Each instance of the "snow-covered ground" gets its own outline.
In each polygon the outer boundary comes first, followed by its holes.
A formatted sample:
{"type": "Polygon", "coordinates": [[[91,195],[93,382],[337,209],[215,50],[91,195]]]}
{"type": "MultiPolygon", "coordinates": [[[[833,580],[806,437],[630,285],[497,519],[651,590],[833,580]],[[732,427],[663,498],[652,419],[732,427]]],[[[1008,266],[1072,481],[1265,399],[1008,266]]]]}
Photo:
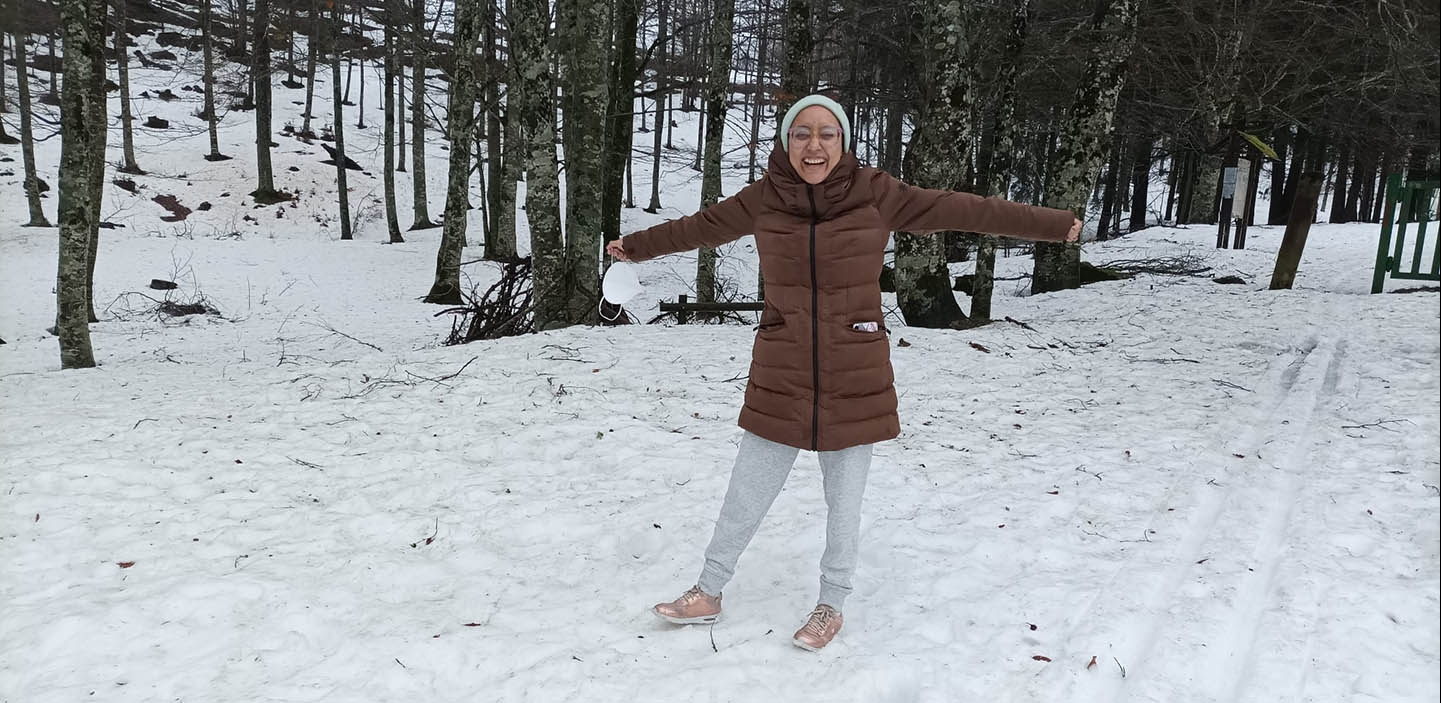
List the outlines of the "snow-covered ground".
{"type": "MultiPolygon", "coordinates": [[[[1015,296],[1023,282],[998,283],[996,325],[959,333],[892,326],[904,434],[879,446],[866,503],[861,566],[840,639],[816,655],[788,643],[813,603],[825,519],[816,460],[805,453],[726,592],[726,617],[712,628],[672,628],[646,611],[693,584],[730,469],[752,330],[743,325],[580,328],[456,347],[439,345],[452,321],[418,300],[429,287],[439,230],[407,233],[407,244],[383,245],[383,220],[373,216],[353,242],[336,242],[332,173],[315,146],[279,139],[277,186],[303,194],[296,204],[257,209],[244,204],[253,156],[248,120],[233,112],[222,135],[232,162],[205,164],[205,134],[141,134],[142,198],[111,189],[104,212],[125,229],[103,231],[96,278],[95,370],[59,371],[56,341],[43,331],[54,318],[55,230],[23,229],[18,175],[0,182],[0,516],[0,701],[532,701],[1329,702],[1426,703],[1441,697],[1441,406],[1441,310],[1436,293],[1368,295],[1375,225],[1314,226],[1294,291],[1265,291],[1281,229],[1253,227],[1247,251],[1214,250],[1211,227],[1156,228],[1084,249],[1091,261],[1195,256],[1214,269],[1202,277],[1149,276],[1032,298],[1015,296]],[[177,280],[176,301],[206,300],[221,314],[170,319],[147,313],[150,278],[177,280]],[[182,223],[162,223],[151,195],[215,204],[182,223]],[[1239,274],[1246,284],[1216,285],[1210,275],[1239,274]]],[[[678,256],[642,265],[649,303],[686,291],[690,258],[678,256]]],[[[699,181],[681,152],[667,168],[665,217],[693,210],[699,181]]],[[[729,249],[727,274],[744,293],[754,271],[746,239],[729,249]]],[[[346,135],[363,166],[378,162],[374,127],[346,135]]],[[[445,153],[433,140],[431,213],[439,214],[445,153]]],[[[184,122],[195,105],[153,101],[136,110],[184,122]]],[[[181,85],[176,74],[136,69],[137,90],[181,85]]],[[[378,195],[379,180],[353,174],[354,196],[378,195]]],[[[468,263],[466,274],[480,285],[496,277],[490,264],[468,263]]],[[[298,114],[301,91],[277,90],[277,106],[298,114]]],[[[636,194],[644,203],[650,162],[638,154],[636,194]]],[[[54,170],[59,139],[41,144],[42,169],[54,170]]],[[[1000,276],[1024,273],[1027,260],[1003,260],[1000,276]]],[[[628,209],[627,230],[660,219],[628,209]]],[[[402,223],[408,223],[409,176],[401,176],[402,223]]],[[[738,189],[745,171],[728,169],[727,193],[738,189]]]]}

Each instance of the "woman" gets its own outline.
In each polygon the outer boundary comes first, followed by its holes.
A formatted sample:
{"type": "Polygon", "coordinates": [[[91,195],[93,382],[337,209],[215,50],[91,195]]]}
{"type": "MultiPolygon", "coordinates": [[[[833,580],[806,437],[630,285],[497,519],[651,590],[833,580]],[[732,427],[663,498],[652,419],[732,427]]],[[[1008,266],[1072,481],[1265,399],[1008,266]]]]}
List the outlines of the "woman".
{"type": "Polygon", "coordinates": [[[772,153],[765,177],[711,208],[611,241],[606,251],[621,261],[642,261],[670,253],[720,245],[754,232],[766,293],[739,425],[745,430],[698,583],[674,601],[655,605],[654,614],[675,624],[712,623],[720,616],[722,590],[732,576],[737,562],[784,483],[800,449],[818,451],[828,512],[818,603],[792,641],[811,652],[826,646],[841,628],[843,607],[857,560],[861,502],[874,444],[898,436],[899,422],[879,285],[885,248],[891,231],[972,231],[1047,241],[1076,241],[1082,224],[1068,211],[1028,206],[970,194],[914,188],[879,170],[860,166],[849,150],[851,128],[845,111],[830,98],[814,94],[797,102],[783,118],[780,144],[772,153]]]}

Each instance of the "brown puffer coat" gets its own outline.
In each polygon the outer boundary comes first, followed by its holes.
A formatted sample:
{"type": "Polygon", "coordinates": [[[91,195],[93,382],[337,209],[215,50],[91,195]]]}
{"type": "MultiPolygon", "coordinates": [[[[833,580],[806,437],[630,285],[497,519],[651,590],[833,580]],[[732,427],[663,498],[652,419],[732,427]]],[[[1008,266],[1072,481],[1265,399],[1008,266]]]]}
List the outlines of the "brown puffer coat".
{"type": "Polygon", "coordinates": [[[766,176],[733,196],[699,212],[623,237],[624,252],[634,262],[701,247],[715,247],[754,232],[765,283],[765,306],[756,337],[740,426],[764,438],[802,449],[829,451],[891,439],[900,433],[887,333],[855,331],[853,322],[883,322],[879,277],[890,232],[971,231],[1049,241],[1063,241],[1074,219],[1069,211],[1035,207],[964,193],[922,189],[905,184],[881,170],[861,166],[847,153],[823,183],[813,186],[802,181],[779,146],[771,155],[766,176]]]}

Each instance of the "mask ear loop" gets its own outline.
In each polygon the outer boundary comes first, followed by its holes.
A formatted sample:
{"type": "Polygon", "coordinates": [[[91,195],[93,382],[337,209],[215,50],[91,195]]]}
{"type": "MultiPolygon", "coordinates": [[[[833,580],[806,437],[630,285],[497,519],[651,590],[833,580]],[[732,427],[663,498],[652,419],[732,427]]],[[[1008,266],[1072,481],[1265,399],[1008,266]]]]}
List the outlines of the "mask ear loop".
{"type": "Polygon", "coordinates": [[[598,314],[605,322],[614,322],[619,319],[624,313],[624,309],[622,305],[611,303],[617,311],[614,317],[607,317],[604,311],[604,307],[607,302],[603,296],[598,304],[598,314]]]}

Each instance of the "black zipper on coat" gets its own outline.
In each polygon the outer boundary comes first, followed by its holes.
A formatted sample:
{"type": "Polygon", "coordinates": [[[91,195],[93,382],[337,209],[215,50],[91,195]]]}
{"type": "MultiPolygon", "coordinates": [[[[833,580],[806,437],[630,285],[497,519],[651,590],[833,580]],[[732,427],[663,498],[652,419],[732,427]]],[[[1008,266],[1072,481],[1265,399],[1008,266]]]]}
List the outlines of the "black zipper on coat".
{"type": "Polygon", "coordinates": [[[812,333],[813,402],[812,427],[812,451],[818,451],[819,391],[819,326],[816,236],[817,215],[816,211],[813,186],[808,184],[807,191],[811,212],[809,234],[810,258],[812,333]]]}

